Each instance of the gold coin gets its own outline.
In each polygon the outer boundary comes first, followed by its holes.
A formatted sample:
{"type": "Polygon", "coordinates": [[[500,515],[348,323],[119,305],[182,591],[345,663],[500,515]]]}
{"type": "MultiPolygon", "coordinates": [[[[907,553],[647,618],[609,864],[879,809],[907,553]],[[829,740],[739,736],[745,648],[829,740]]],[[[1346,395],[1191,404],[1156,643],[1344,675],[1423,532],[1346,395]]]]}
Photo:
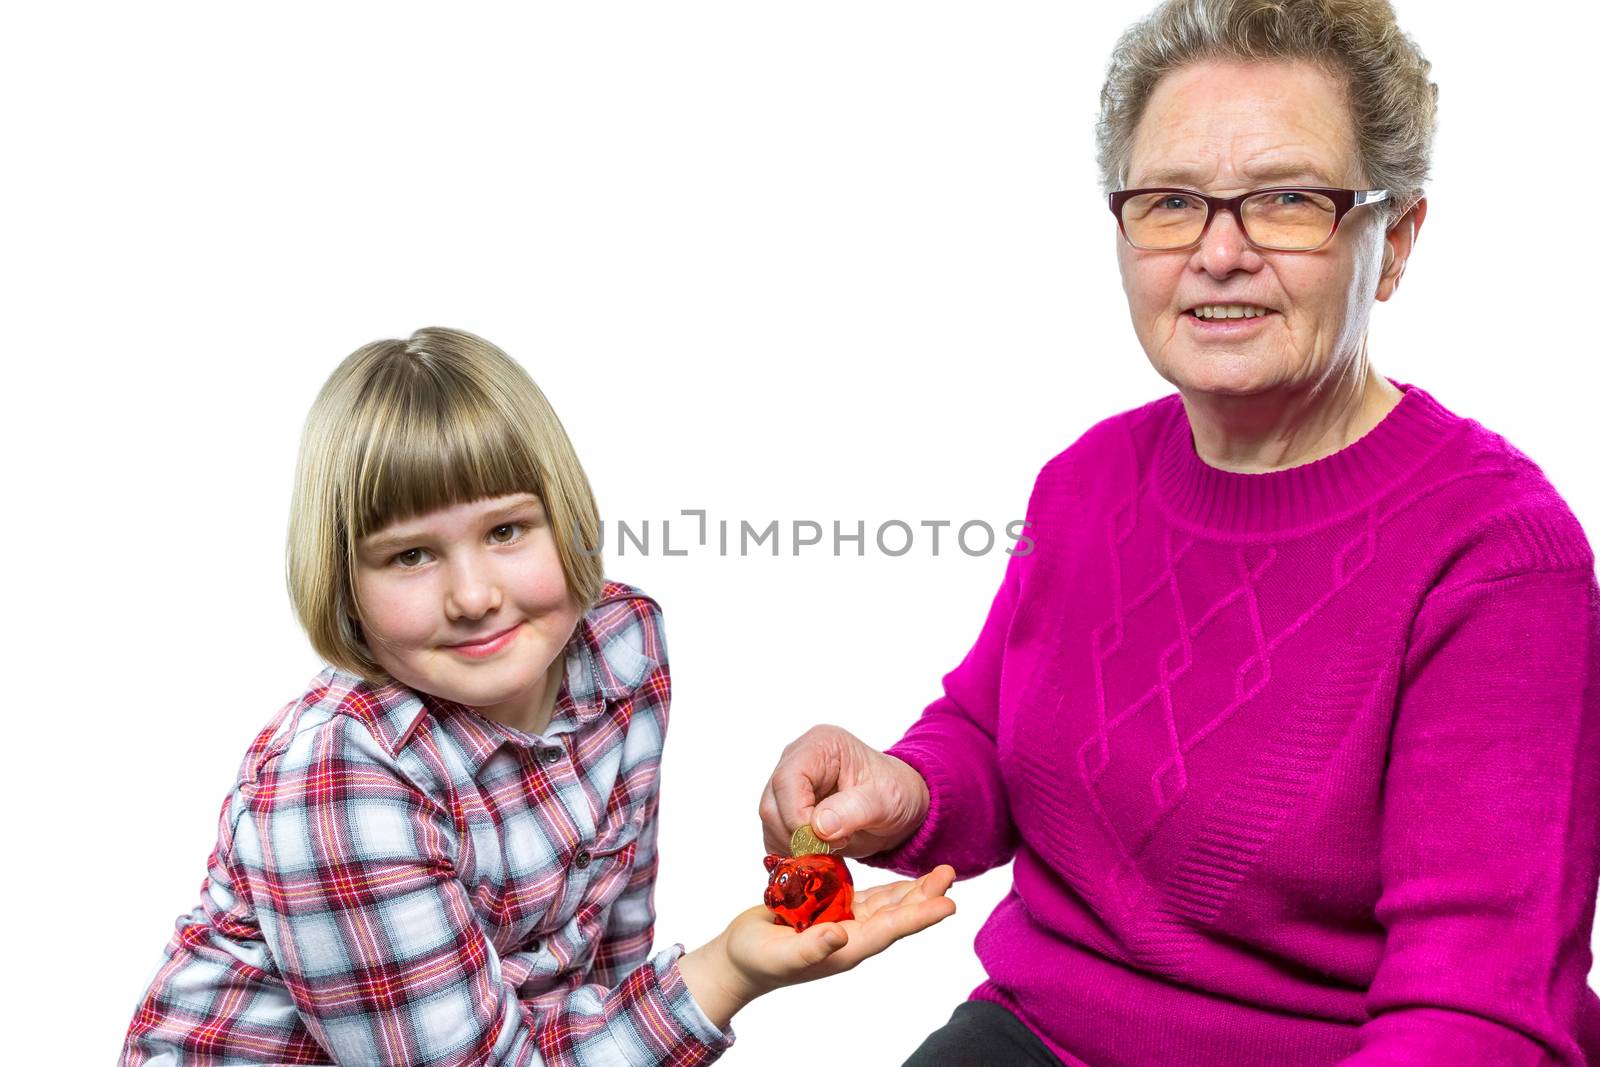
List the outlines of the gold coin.
{"type": "Polygon", "coordinates": [[[790,848],[790,857],[796,857],[814,854],[830,854],[834,851],[830,845],[820,840],[815,834],[809,824],[803,824],[794,831],[791,837],[790,848]]]}

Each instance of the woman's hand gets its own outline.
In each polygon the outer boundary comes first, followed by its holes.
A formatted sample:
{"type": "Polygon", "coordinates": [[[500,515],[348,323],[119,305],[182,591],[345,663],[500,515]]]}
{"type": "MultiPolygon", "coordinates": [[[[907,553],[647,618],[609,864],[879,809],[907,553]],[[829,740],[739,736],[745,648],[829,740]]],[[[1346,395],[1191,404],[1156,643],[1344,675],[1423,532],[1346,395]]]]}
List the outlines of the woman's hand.
{"type": "Polygon", "coordinates": [[[787,746],[769,780],[759,806],[766,850],[786,856],[792,831],[808,822],[817,836],[840,849],[845,856],[860,857],[895,847],[911,836],[926,818],[929,803],[927,786],[919,773],[905,762],[875,750],[839,726],[818,725],[787,746]]]}
{"type": "Polygon", "coordinates": [[[956,903],[944,895],[954,881],[954,869],[944,864],[918,879],[893,882],[856,893],[852,919],[815,925],[800,933],[777,922],[768,908],[758,905],[744,911],[712,942],[680,957],[677,964],[692,995],[713,1024],[725,1029],[735,1012],[760,995],[785,986],[803,983],[849,970],[905,936],[919,932],[954,913],[956,903]]]}

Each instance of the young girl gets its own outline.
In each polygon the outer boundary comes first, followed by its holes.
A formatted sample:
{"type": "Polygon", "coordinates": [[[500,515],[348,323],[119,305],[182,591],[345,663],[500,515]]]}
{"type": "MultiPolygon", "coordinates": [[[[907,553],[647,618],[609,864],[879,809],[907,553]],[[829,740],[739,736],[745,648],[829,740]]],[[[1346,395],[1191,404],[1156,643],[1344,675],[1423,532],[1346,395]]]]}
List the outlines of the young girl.
{"type": "Polygon", "coordinates": [[[854,919],[794,933],[754,904],[709,943],[686,954],[678,944],[652,954],[658,771],[671,691],[659,606],[639,590],[602,578],[597,508],[562,425],[525,371],[491,343],[461,331],[427,329],[360,348],[337,368],[318,395],[304,429],[290,518],[287,564],[291,602],[326,668],[258,734],[223,807],[199,907],[182,917],[127,1033],[121,1064],[693,1064],[713,1061],[734,1041],[729,1019],[744,1003],[774,988],[838,972],[952,913],[950,868],[859,894],[854,919]]]}

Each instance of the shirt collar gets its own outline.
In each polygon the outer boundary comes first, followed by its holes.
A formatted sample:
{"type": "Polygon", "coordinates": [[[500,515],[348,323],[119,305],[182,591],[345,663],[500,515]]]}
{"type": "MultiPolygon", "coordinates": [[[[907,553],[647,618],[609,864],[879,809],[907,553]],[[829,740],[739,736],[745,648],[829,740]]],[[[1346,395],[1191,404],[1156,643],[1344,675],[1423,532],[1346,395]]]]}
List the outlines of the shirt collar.
{"type": "MultiPolygon", "coordinates": [[[[547,734],[579,729],[606,712],[609,706],[632,695],[656,663],[644,650],[652,646],[638,630],[648,620],[642,605],[654,605],[645,595],[621,583],[606,582],[600,601],[578,621],[564,650],[565,674],[547,734]]],[[[330,690],[345,690],[338,703],[364,722],[392,753],[400,753],[430,718],[442,723],[449,719],[481,762],[506,741],[530,741],[530,736],[480,716],[468,706],[414,690],[396,680],[376,687],[356,676],[330,667],[325,679],[330,690]]]]}

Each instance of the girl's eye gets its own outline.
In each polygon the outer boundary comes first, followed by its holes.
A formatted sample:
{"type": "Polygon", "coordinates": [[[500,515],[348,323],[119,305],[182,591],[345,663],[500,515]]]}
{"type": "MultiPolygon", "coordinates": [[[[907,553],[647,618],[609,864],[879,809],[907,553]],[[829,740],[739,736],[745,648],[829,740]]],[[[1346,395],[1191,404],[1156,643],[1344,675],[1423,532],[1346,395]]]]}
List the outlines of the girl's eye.
{"type": "MultiPolygon", "coordinates": [[[[421,565],[420,560],[409,562],[427,550],[420,548],[412,548],[396,554],[389,561],[391,565],[396,565],[401,569],[415,569],[421,565]]],[[[525,528],[523,523],[511,522],[499,524],[490,531],[490,537],[493,543],[502,545],[511,544],[521,539],[520,535],[515,537],[510,536],[500,537],[501,531],[511,531],[525,528]]]]}

